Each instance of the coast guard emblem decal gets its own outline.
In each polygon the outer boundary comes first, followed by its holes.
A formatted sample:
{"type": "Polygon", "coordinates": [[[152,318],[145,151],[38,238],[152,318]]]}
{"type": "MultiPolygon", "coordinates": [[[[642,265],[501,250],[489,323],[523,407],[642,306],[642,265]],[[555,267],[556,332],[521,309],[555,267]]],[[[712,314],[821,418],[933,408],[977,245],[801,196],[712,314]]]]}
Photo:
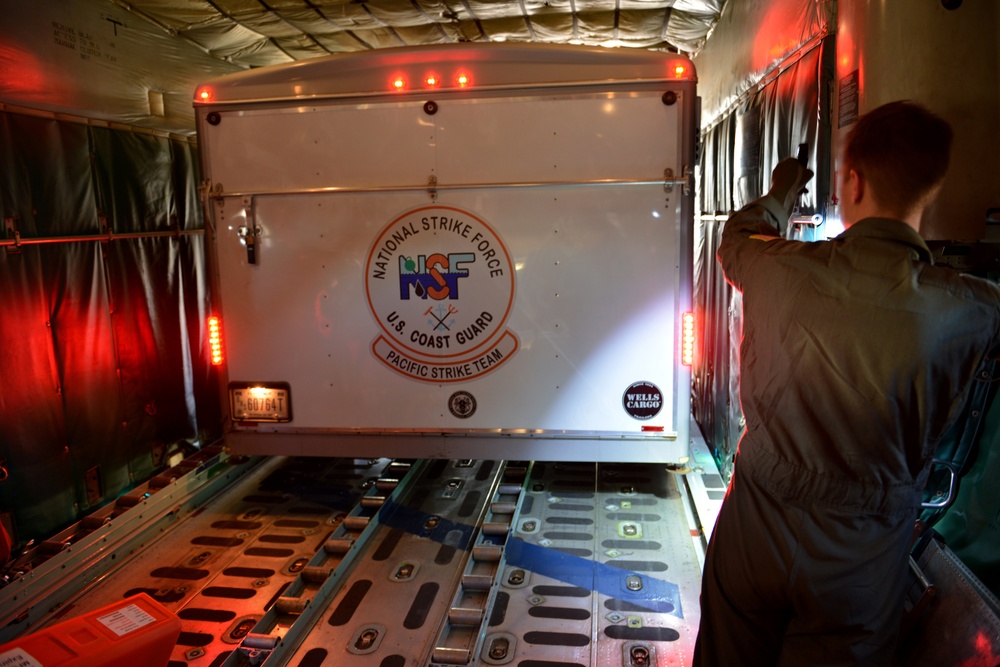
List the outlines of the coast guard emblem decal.
{"type": "Polygon", "coordinates": [[[506,246],[490,225],[473,213],[451,206],[432,205],[413,209],[395,218],[380,231],[369,251],[365,265],[365,291],[370,311],[380,330],[371,345],[372,352],[388,369],[415,380],[434,384],[472,380],[495,371],[514,355],[520,345],[517,336],[505,326],[514,305],[515,270],[506,246]]]}

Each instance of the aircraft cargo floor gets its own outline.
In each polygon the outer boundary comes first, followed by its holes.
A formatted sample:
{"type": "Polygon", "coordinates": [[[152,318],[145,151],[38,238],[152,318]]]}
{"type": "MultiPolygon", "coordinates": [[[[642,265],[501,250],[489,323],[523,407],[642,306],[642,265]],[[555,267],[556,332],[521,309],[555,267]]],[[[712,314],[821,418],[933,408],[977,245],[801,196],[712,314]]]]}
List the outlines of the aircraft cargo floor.
{"type": "Polygon", "coordinates": [[[36,563],[34,590],[13,591],[23,596],[43,587],[66,588],[65,601],[55,595],[52,614],[35,609],[12,624],[29,623],[34,630],[144,592],[181,617],[182,629],[168,667],[219,667],[237,665],[316,667],[459,665],[508,665],[523,667],[688,665],[697,628],[700,576],[699,533],[685,477],[656,464],[304,458],[275,457],[223,463],[208,457],[198,469],[205,480],[227,474],[209,499],[191,495],[145,506],[147,516],[127,541],[115,540],[109,530],[164,492],[143,494],[139,507],[106,516],[91,536],[76,541],[77,556],[60,553],[62,574],[36,563]]]}

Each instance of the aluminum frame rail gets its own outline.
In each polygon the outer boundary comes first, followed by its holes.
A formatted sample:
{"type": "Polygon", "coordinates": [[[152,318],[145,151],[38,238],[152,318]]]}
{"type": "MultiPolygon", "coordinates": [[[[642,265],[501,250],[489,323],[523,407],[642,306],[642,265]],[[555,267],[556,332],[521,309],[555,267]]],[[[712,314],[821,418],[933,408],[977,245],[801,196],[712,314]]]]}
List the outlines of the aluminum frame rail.
{"type": "Polygon", "coordinates": [[[29,629],[58,615],[64,606],[93,583],[125,565],[139,550],[150,547],[157,538],[210,502],[213,497],[262,463],[262,458],[231,458],[217,446],[211,446],[153,478],[57,535],[29,549],[14,560],[8,569],[9,582],[0,591],[0,643],[9,641],[29,629]]]}
{"type": "MultiPolygon", "coordinates": [[[[486,622],[498,589],[495,583],[504,566],[503,550],[517,520],[521,498],[530,473],[531,463],[521,464],[506,464],[492,494],[490,505],[480,527],[479,534],[443,624],[431,656],[431,664],[456,665],[467,665],[478,655],[486,636],[486,622]]],[[[489,653],[500,652],[499,643],[497,648],[491,648],[489,653]]]]}
{"type": "Polygon", "coordinates": [[[367,491],[360,501],[344,518],[291,584],[285,589],[236,649],[219,667],[266,666],[283,664],[287,654],[295,648],[319,619],[333,595],[337,592],[357,558],[364,552],[379,524],[379,511],[387,501],[393,501],[406,489],[407,482],[427,466],[424,460],[412,465],[394,461],[389,467],[390,475],[379,478],[367,491]]]}

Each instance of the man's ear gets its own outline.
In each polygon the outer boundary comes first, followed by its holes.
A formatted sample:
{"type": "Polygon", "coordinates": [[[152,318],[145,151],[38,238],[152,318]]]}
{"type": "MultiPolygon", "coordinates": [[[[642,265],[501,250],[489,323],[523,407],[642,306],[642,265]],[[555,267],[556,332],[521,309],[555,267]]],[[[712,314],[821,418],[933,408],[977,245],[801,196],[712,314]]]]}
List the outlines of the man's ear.
{"type": "Polygon", "coordinates": [[[856,204],[860,202],[865,197],[866,183],[863,175],[852,168],[849,172],[848,182],[850,191],[847,194],[851,197],[851,201],[856,204]]]}

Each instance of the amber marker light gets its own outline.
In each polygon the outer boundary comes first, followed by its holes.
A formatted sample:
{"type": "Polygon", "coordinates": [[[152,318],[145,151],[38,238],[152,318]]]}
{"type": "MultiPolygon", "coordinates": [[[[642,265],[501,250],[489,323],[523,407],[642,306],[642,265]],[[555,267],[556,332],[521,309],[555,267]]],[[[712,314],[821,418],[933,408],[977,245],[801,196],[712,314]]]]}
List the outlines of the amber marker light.
{"type": "Polygon", "coordinates": [[[214,366],[220,366],[223,362],[221,323],[220,317],[212,316],[207,320],[211,363],[214,366]]]}

